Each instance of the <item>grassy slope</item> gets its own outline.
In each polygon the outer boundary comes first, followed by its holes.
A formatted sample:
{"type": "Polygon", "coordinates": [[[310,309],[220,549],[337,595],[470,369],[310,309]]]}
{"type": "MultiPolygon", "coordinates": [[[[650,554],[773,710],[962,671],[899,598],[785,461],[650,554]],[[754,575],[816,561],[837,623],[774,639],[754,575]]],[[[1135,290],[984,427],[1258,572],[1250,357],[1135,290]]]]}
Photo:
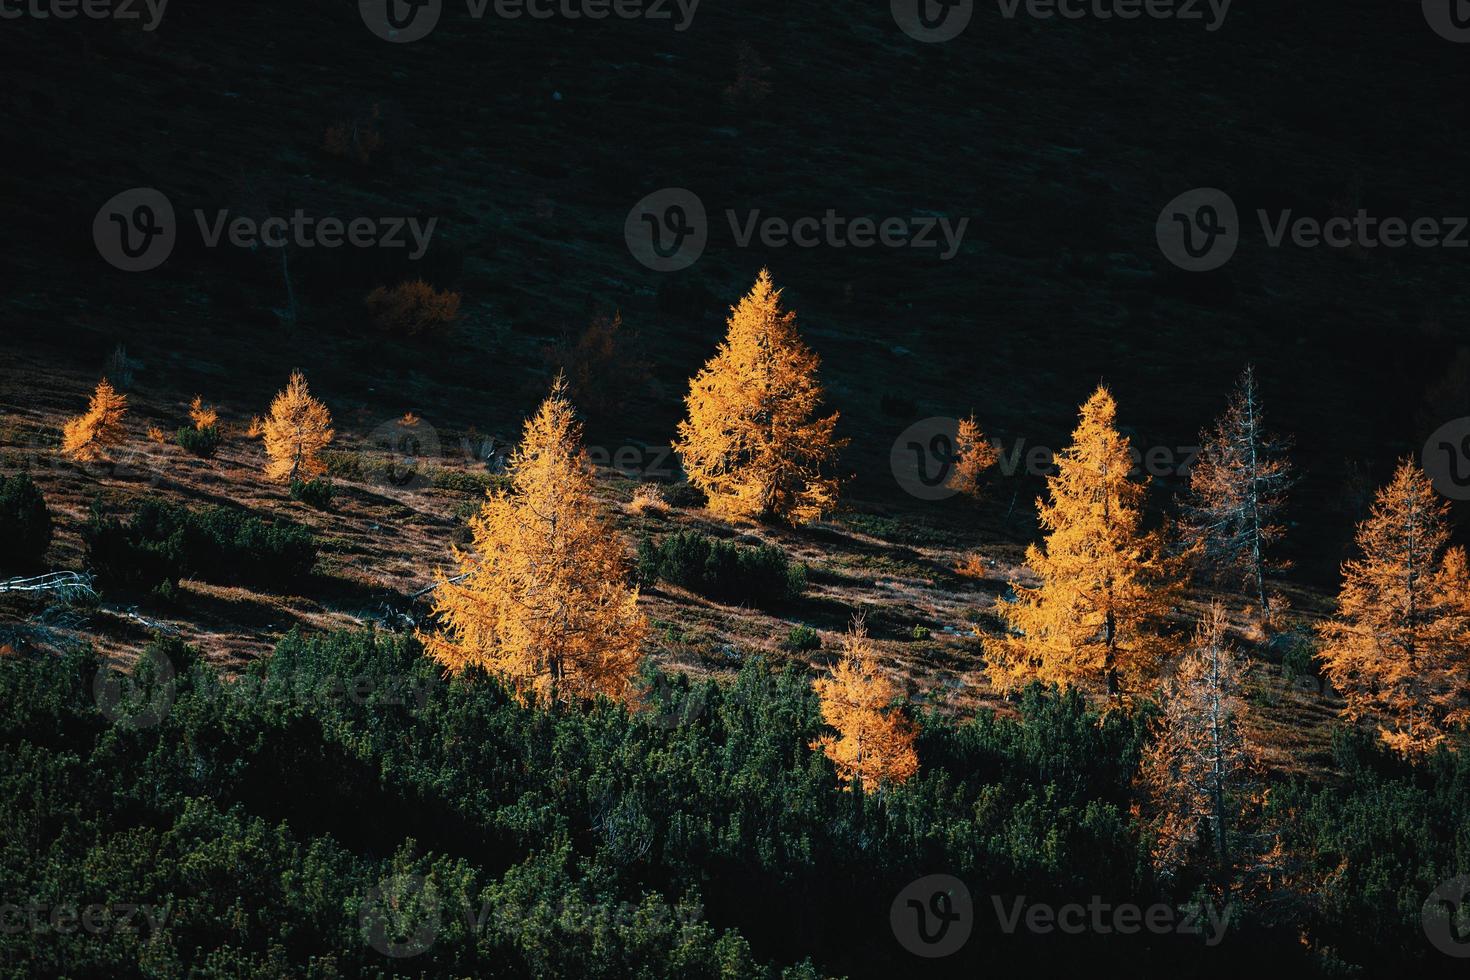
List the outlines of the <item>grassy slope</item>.
{"type": "MultiPolygon", "coordinates": [[[[722,309],[769,263],[824,364],[832,404],[843,412],[853,511],[817,534],[768,533],[818,569],[812,597],[781,620],[658,589],[648,597],[650,616],[672,625],[662,656],[699,670],[725,668],[725,645],[771,648],[795,618],[835,632],[855,604],[869,604],[885,653],[915,694],[966,711],[987,697],[973,640],[942,632],[993,602],[1033,534],[1034,478],[1005,480],[979,513],[904,497],[887,472],[892,437],[913,419],[975,411],[991,434],[1059,446],[1091,385],[1106,378],[1140,444],[1185,446],[1216,411],[1243,361],[1256,359],[1278,428],[1296,434],[1305,479],[1293,514],[1294,608],[1308,619],[1325,609],[1362,492],[1422,437],[1422,390],[1461,341],[1458,255],[1270,251],[1253,235],[1223,272],[1193,279],[1171,272],[1151,240],[1157,209],[1182,189],[1207,183],[1229,189],[1240,205],[1323,215],[1357,207],[1406,216],[1464,214],[1463,52],[1433,37],[1410,4],[1237,5],[1217,35],[1192,25],[1005,22],[989,7],[956,42],[920,47],[896,31],[881,4],[847,17],[820,3],[709,5],[683,34],[652,23],[473,22],[452,6],[430,40],[396,48],[371,37],[347,2],[297,3],[286,21],[274,5],[179,6],[153,35],[105,24],[22,24],[0,36],[0,52],[15,79],[9,106],[28,146],[0,178],[0,199],[14,219],[0,369],[1,442],[10,461],[31,464],[62,519],[53,565],[78,565],[77,525],[94,493],[230,500],[303,519],[333,539],[312,595],[288,598],[192,585],[187,614],[165,618],[225,664],[260,654],[289,625],[342,626],[425,584],[445,556],[466,496],[346,485],[335,514],[316,514],[260,481],[258,448],[236,437],[213,466],[160,447],[142,479],[81,474],[32,449],[77,410],[108,352],[121,341],[138,360],[133,427],[180,425],[186,400],[198,390],[236,424],[262,411],[292,366],[306,369],[349,446],[409,409],[437,428],[453,468],[462,433],[512,435],[545,384],[544,345],[614,307],[641,336],[655,375],[616,417],[591,419],[589,439],[602,447],[668,440],[683,385],[720,336],[722,309]],[[367,331],[359,297],[409,270],[360,256],[301,254],[293,260],[303,319],[287,331],[271,311],[284,297],[274,258],[200,247],[191,229],[163,269],[129,277],[102,264],[87,233],[100,202],[134,184],[163,188],[180,212],[286,201],[316,213],[438,216],[437,244],[417,271],[464,292],[467,323],[450,341],[428,345],[389,343],[367,331]],[[720,216],[726,207],[772,214],[969,215],[966,246],[952,262],[876,251],[736,248],[720,216]],[[664,278],[635,264],[622,246],[622,219],[634,200],[666,184],[696,189],[717,222],[709,251],[692,270],[664,278]],[[319,149],[327,125],[377,103],[387,119],[388,151],[369,168],[343,163],[319,149]],[[771,67],[772,97],[750,112],[723,106],[738,41],[750,41],[771,67]],[[705,306],[661,313],[655,293],[668,280],[707,291],[705,306]],[[991,563],[985,581],[960,580],[949,569],[973,551],[991,563]],[[915,622],[935,630],[929,642],[909,638],[915,622]]],[[[1319,761],[1330,702],[1290,699],[1261,712],[1264,738],[1283,767],[1319,761]]],[[[118,610],[99,625],[105,648],[136,648],[145,630],[118,610]]],[[[697,512],[622,518],[628,529],[705,523],[697,512]]],[[[608,474],[608,500],[625,501],[631,485],[608,474]]]]}

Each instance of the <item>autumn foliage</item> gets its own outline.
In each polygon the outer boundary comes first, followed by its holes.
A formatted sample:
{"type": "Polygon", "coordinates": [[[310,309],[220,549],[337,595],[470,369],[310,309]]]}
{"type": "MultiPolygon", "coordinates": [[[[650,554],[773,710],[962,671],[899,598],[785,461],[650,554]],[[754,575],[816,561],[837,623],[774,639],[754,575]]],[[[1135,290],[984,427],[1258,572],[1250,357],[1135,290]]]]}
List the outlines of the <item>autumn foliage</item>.
{"type": "Polygon", "coordinates": [[[1035,680],[1063,685],[1102,683],[1117,700],[1146,690],[1176,645],[1158,631],[1178,586],[1176,564],[1166,556],[1162,537],[1141,529],[1146,484],[1130,479],[1132,462],[1127,441],[1115,427],[1116,405],[1107,388],[1099,387],[1083,406],[1072,444],[1056,456],[1057,473],[1047,478],[1048,499],[1038,500],[1039,520],[1047,535],[1043,546],[1029,546],[1025,565],[1040,582],[1034,586],[1015,585],[1015,601],[997,604],[1007,633],[985,641],[992,682],[1005,691],[1035,680]]]}
{"type": "Polygon", "coordinates": [[[437,290],[421,278],[401,283],[391,289],[380,286],[371,291],[364,300],[372,323],[379,329],[391,334],[408,337],[438,334],[445,332],[458,320],[461,297],[457,292],[437,290]]]}
{"type": "Polygon", "coordinates": [[[216,425],[218,421],[218,415],[217,410],[204,404],[200,395],[196,395],[191,402],[189,409],[189,416],[196,430],[200,431],[216,425]]]}
{"type": "Polygon", "coordinates": [[[773,286],[769,272],[762,269],[751,291],[731,310],[726,337],[715,354],[692,380],[686,400],[687,416],[679,425],[675,447],[692,482],[707,494],[711,511],[725,518],[755,520],[774,518],[797,524],[814,521],[836,504],[839,483],[828,474],[844,441],[834,437],[837,414],[819,417],[824,392],[817,380],[819,360],[796,333],[794,313],[780,308],[780,291],[773,286]]]}
{"type": "Polygon", "coordinates": [[[1424,753],[1444,741],[1450,727],[1470,719],[1470,577],[1463,548],[1448,547],[1447,504],[1437,496],[1428,477],[1412,460],[1402,461],[1389,484],[1380,490],[1369,517],[1357,527],[1356,542],[1361,557],[1345,562],[1337,615],[1318,628],[1324,643],[1319,653],[1326,675],[1345,699],[1344,716],[1374,722],[1384,742],[1403,754],[1424,753]]]}
{"type": "Polygon", "coordinates": [[[478,666],[503,679],[527,702],[549,703],[603,695],[626,700],[648,626],[637,605],[638,591],[628,586],[627,547],[602,516],[593,494],[594,472],[580,443],[581,433],[562,378],[558,377],[550,395],[524,427],[522,439],[508,466],[514,491],[493,492],[470,521],[471,551],[454,553],[462,580],[440,576],[433,608],[442,629],[424,637],[427,652],[453,674],[478,666]]]}
{"type": "Polygon", "coordinates": [[[835,735],[823,735],[811,747],[821,749],[836,767],[839,780],[848,788],[857,783],[870,792],[886,784],[901,784],[918,771],[918,761],[914,745],[917,729],[893,704],[899,693],[896,685],[881,672],[862,617],[854,617],[844,638],[841,656],[829,675],[814,682],[824,723],[837,731],[835,735]]]}
{"type": "Polygon", "coordinates": [[[123,420],[126,413],[127,396],[117,392],[105,377],[97,383],[85,413],[64,423],[61,450],[67,456],[77,461],[88,462],[99,459],[109,447],[120,445],[124,440],[123,420]]]}
{"type": "Polygon", "coordinates": [[[977,499],[983,495],[982,477],[985,471],[996,464],[999,458],[999,451],[985,436],[972,414],[969,418],[959,420],[956,433],[953,463],[947,485],[960,494],[977,499]]]}
{"type": "Polygon", "coordinates": [[[332,419],[325,405],[311,396],[305,377],[298,371],[294,371],[286,388],[275,396],[268,415],[260,424],[268,460],[265,472],[268,479],[283,481],[309,480],[325,472],[326,468],[318,455],[333,439],[332,419]]]}

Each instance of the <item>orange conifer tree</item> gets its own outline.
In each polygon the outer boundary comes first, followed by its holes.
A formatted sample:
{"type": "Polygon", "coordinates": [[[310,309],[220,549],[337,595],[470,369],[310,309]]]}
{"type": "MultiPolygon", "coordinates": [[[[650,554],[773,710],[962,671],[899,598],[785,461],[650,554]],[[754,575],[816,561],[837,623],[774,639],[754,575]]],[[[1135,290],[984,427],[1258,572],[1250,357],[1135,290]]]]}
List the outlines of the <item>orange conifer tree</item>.
{"type": "Polygon", "coordinates": [[[1127,441],[1115,428],[1116,404],[1106,388],[1100,386],[1083,406],[1072,444],[1056,456],[1057,473],[1047,478],[1049,500],[1038,500],[1040,524],[1047,533],[1044,545],[1028,547],[1026,566],[1040,581],[1035,587],[1015,586],[1016,600],[997,605],[1008,631],[984,642],[992,681],[1005,691],[1035,680],[1064,685],[1104,682],[1108,693],[1118,700],[1146,688],[1176,645],[1158,631],[1178,587],[1176,562],[1167,558],[1161,536],[1141,530],[1146,485],[1129,478],[1132,462],[1127,441]]]}
{"type": "Polygon", "coordinates": [[[769,272],[762,269],[751,291],[731,311],[726,339],[689,385],[686,419],[679,424],[675,447],[692,482],[707,493],[713,513],[732,519],[779,519],[798,524],[813,521],[836,504],[839,483],[827,474],[845,440],[834,437],[837,414],[818,418],[824,392],[817,380],[818,358],[797,335],[794,313],[780,308],[780,291],[773,286],[769,272]]]}
{"type": "Polygon", "coordinates": [[[500,677],[527,702],[548,703],[604,695],[626,701],[648,626],[637,605],[638,591],[627,586],[627,547],[600,515],[593,493],[593,470],[580,443],[581,431],[567,397],[565,379],[558,377],[550,394],[524,428],[522,439],[508,466],[514,492],[499,491],[489,496],[470,524],[473,542],[469,553],[455,552],[460,576],[439,579],[434,608],[442,630],[424,637],[427,652],[453,674],[478,666],[500,677]]]}
{"type": "Polygon", "coordinates": [[[825,735],[812,743],[813,749],[820,748],[835,765],[840,782],[849,789],[856,782],[871,792],[886,784],[900,784],[916,773],[919,765],[914,745],[917,728],[892,705],[898,693],[896,686],[880,670],[862,618],[855,616],[844,639],[842,655],[829,676],[814,681],[824,723],[837,730],[837,735],[825,735]]]}
{"type": "Polygon", "coordinates": [[[1353,721],[1364,717],[1377,723],[1382,741],[1404,754],[1425,753],[1444,740],[1449,727],[1470,719],[1470,577],[1463,548],[1448,548],[1447,504],[1437,497],[1427,476],[1412,459],[1402,461],[1390,483],[1380,490],[1369,517],[1357,526],[1356,544],[1363,557],[1345,562],[1337,616],[1318,627],[1324,643],[1318,654],[1328,678],[1345,699],[1344,715],[1353,721]]]}
{"type": "Polygon", "coordinates": [[[126,396],[117,392],[106,378],[98,382],[85,413],[64,423],[61,451],[74,460],[89,462],[99,459],[108,448],[123,443],[125,436],[122,423],[126,413],[126,396]]]}
{"type": "Polygon", "coordinates": [[[320,453],[334,438],[330,414],[325,405],[311,396],[304,375],[298,371],[293,371],[286,389],[277,394],[262,425],[265,449],[269,459],[265,472],[269,479],[288,481],[309,480],[325,472],[326,468],[319,458],[320,453]]]}
{"type": "Polygon", "coordinates": [[[950,488],[961,494],[976,499],[982,496],[982,474],[999,460],[999,453],[995,446],[986,439],[973,415],[958,421],[953,467],[948,482],[950,488]]]}

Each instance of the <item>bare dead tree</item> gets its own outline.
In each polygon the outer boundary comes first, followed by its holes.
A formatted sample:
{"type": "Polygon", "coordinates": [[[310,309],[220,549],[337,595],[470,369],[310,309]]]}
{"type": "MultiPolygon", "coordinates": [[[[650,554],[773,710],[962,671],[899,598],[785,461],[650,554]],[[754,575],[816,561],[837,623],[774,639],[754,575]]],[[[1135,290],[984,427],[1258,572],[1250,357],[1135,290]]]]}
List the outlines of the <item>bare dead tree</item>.
{"type": "Polygon", "coordinates": [[[1258,605],[1262,625],[1268,622],[1270,610],[1266,581],[1269,573],[1286,566],[1269,558],[1269,548],[1285,534],[1278,517],[1295,477],[1287,456],[1290,440],[1268,434],[1264,427],[1264,414],[1252,367],[1246,366],[1228,406],[1212,430],[1201,434],[1201,454],[1190,474],[1190,490],[1181,527],[1187,543],[1199,548],[1205,567],[1218,576],[1233,577],[1250,586],[1258,605]]]}

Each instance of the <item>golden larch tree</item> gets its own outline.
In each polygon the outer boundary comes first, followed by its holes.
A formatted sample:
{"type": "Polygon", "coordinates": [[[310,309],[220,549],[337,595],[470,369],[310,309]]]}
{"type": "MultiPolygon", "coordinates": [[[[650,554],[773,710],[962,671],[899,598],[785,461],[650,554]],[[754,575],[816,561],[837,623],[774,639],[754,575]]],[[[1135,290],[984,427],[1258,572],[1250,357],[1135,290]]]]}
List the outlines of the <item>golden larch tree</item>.
{"type": "Polygon", "coordinates": [[[727,519],[780,519],[796,524],[814,521],[836,504],[839,482],[828,474],[844,441],[834,437],[838,414],[819,417],[824,392],[817,379],[819,360],[796,333],[795,314],[780,307],[781,292],[773,286],[769,272],[762,268],[751,291],[731,311],[726,339],[692,381],[686,398],[687,418],[679,424],[675,446],[690,480],[707,494],[711,511],[727,519]]]}
{"type": "Polygon", "coordinates": [[[974,499],[982,497],[982,475],[999,460],[999,450],[986,438],[973,415],[958,421],[952,466],[947,485],[956,492],[974,499]]]}
{"type": "Polygon", "coordinates": [[[126,413],[127,395],[118,393],[105,377],[97,383],[85,413],[64,423],[61,450],[67,456],[78,461],[88,462],[98,460],[108,448],[122,444],[126,438],[122,423],[126,413]]]}
{"type": "Polygon", "coordinates": [[[1405,459],[1377,497],[1368,518],[1357,526],[1356,545],[1362,557],[1347,561],[1342,568],[1343,579],[1336,617],[1318,626],[1323,643],[1318,653],[1327,677],[1345,699],[1344,715],[1351,720],[1366,719],[1377,724],[1382,741],[1405,755],[1425,753],[1445,740],[1450,727],[1470,719],[1470,578],[1463,549],[1449,546],[1448,504],[1437,496],[1427,475],[1413,460],[1405,459]]]}
{"type": "Polygon", "coordinates": [[[521,441],[508,466],[512,489],[492,492],[470,522],[472,544],[469,552],[454,551],[460,574],[450,578],[440,575],[433,606],[441,630],[424,636],[427,652],[453,674],[478,666],[499,677],[527,703],[548,703],[603,695],[628,701],[648,626],[638,606],[638,590],[629,586],[627,545],[600,513],[593,491],[593,469],[581,444],[581,430],[567,396],[566,382],[560,375],[537,413],[526,422],[521,441]]]}
{"type": "Polygon", "coordinates": [[[1241,696],[1244,668],[1239,652],[1228,642],[1225,609],[1217,600],[1198,625],[1194,638],[1163,690],[1155,740],[1146,748],[1139,774],[1156,817],[1157,835],[1153,856],[1155,866],[1169,874],[1187,862],[1191,851],[1204,841],[1223,885],[1229,883],[1236,861],[1242,861],[1253,844],[1245,839],[1245,817],[1259,798],[1253,758],[1240,725],[1246,709],[1241,696]]]}
{"type": "Polygon", "coordinates": [[[300,371],[294,371],[286,388],[275,396],[268,415],[261,423],[265,449],[269,459],[265,472],[269,479],[286,481],[309,480],[325,472],[326,467],[318,455],[334,438],[331,415],[324,404],[311,396],[305,377],[300,371]]]}
{"type": "Polygon", "coordinates": [[[822,736],[811,744],[813,749],[820,748],[835,765],[840,782],[847,788],[858,782],[869,793],[886,784],[900,784],[917,772],[918,760],[914,746],[917,729],[893,703],[899,694],[896,685],[881,671],[863,619],[855,616],[844,638],[842,654],[828,677],[814,681],[823,722],[838,732],[822,736]]]}
{"type": "Polygon", "coordinates": [[[1026,566],[1039,581],[1033,588],[1014,584],[1015,599],[996,606],[1007,630],[1000,638],[986,638],[985,645],[991,680],[1004,691],[1035,681],[1077,686],[1101,682],[1118,702],[1147,689],[1177,645],[1159,630],[1179,587],[1177,561],[1167,557],[1161,535],[1142,530],[1145,484],[1129,477],[1133,465],[1127,441],[1115,428],[1116,404],[1106,388],[1100,386],[1082,407],[1072,444],[1055,457],[1056,472],[1047,478],[1047,497],[1037,502],[1045,542],[1027,549],[1026,566]]]}
{"type": "Polygon", "coordinates": [[[1290,443],[1265,431],[1264,414],[1252,367],[1247,365],[1224,412],[1211,431],[1201,434],[1201,452],[1190,473],[1190,491],[1182,524],[1184,535],[1211,571],[1249,584],[1262,625],[1270,619],[1271,599],[1267,591],[1267,574],[1284,565],[1269,558],[1269,548],[1285,534],[1278,517],[1294,478],[1287,454],[1290,443]]]}

